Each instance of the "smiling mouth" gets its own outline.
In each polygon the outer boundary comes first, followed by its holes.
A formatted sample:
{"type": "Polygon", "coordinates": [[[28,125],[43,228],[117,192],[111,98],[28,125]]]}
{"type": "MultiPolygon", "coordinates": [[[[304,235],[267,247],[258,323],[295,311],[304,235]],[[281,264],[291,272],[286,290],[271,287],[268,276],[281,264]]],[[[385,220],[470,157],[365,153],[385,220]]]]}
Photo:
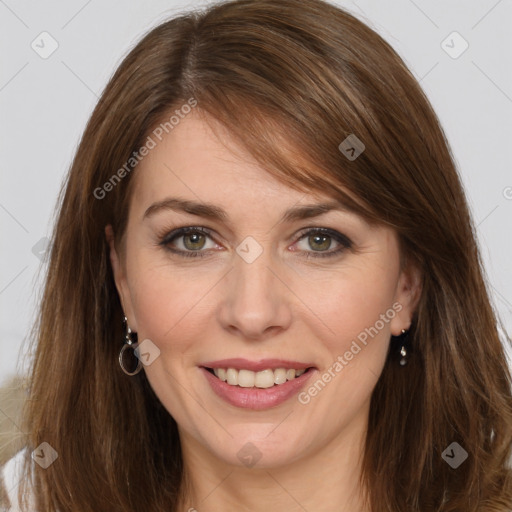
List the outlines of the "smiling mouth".
{"type": "Polygon", "coordinates": [[[313,369],[313,367],[309,367],[305,369],[289,369],[281,368],[271,369],[271,368],[255,372],[247,369],[223,368],[213,368],[203,367],[208,371],[219,379],[227,384],[235,387],[250,388],[256,388],[265,389],[281,385],[297,378],[313,369]]]}

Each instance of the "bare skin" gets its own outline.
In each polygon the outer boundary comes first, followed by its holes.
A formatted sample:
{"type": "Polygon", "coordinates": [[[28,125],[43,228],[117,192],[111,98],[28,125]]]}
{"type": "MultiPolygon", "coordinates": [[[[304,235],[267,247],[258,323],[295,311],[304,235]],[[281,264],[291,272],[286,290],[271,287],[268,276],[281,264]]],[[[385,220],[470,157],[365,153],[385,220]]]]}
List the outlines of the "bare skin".
{"type": "Polygon", "coordinates": [[[390,337],[408,328],[420,293],[420,273],[412,266],[401,269],[396,233],[385,227],[372,227],[354,213],[336,209],[310,219],[280,222],[283,213],[290,208],[333,200],[327,195],[299,192],[275,180],[223,130],[213,132],[203,118],[194,111],[167,135],[137,167],[124,247],[114,246],[114,233],[109,225],[106,229],[117,288],[131,329],[138,333],[139,341],[149,339],[161,352],[144,370],[156,394],[178,424],[189,490],[178,510],[194,509],[200,512],[224,510],[271,511],[366,511],[358,479],[371,393],[383,369],[390,337]],[[296,395],[275,407],[257,411],[231,405],[214,393],[200,367],[203,362],[236,357],[257,361],[270,357],[309,363],[316,368],[311,384],[331,369],[329,382],[313,396],[304,393],[302,403],[296,395]],[[227,219],[217,220],[166,208],[154,209],[145,216],[148,207],[171,197],[213,204],[226,211],[227,219]],[[251,264],[244,260],[235,249],[250,235],[263,251],[251,264]],[[373,325],[379,331],[349,359],[344,357],[360,334],[373,325]],[[181,235],[164,245],[161,240],[174,229],[187,226],[203,227],[209,232],[181,235]],[[237,456],[249,441],[256,447],[257,463],[250,467],[237,456]],[[304,234],[312,228],[327,228],[350,239],[350,245],[320,233],[304,234]],[[332,370],[340,355],[345,362],[341,371],[332,370]],[[202,252],[204,257],[184,257],[182,253],[202,252]],[[324,258],[317,255],[337,251],[341,252],[324,258]]]}

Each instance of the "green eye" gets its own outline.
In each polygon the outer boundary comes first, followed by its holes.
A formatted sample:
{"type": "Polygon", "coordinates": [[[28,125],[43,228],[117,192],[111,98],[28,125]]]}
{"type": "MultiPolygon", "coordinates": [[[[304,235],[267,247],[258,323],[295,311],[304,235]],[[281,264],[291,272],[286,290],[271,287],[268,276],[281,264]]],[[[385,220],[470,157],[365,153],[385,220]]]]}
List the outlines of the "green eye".
{"type": "Polygon", "coordinates": [[[205,247],[206,239],[211,237],[209,231],[201,227],[184,227],[173,231],[164,237],[160,244],[162,245],[172,252],[181,256],[188,257],[203,257],[206,255],[206,251],[201,250],[205,247]],[[172,248],[171,245],[181,238],[183,241],[183,246],[186,250],[172,248]]]}
{"type": "Polygon", "coordinates": [[[312,248],[317,247],[315,250],[323,251],[329,249],[331,245],[331,238],[327,235],[319,235],[315,234],[308,237],[308,243],[312,248]]]}
{"type": "MultiPolygon", "coordinates": [[[[213,241],[209,230],[202,227],[195,227],[191,226],[177,229],[172,231],[163,237],[160,244],[173,253],[185,257],[204,257],[208,255],[211,248],[206,247],[208,238],[213,241]],[[181,239],[182,248],[177,248],[173,246],[181,239]]],[[[308,258],[333,257],[352,247],[352,243],[350,239],[344,235],[336,231],[326,228],[313,228],[302,233],[295,245],[305,239],[307,239],[307,247],[298,251],[308,258]],[[329,250],[334,243],[340,246],[333,250],[329,250]]]]}
{"type": "Polygon", "coordinates": [[[187,249],[194,250],[198,250],[203,248],[205,244],[205,234],[192,232],[182,236],[184,245],[187,249]]]}
{"type": "Polygon", "coordinates": [[[306,258],[329,257],[335,256],[352,247],[352,243],[350,239],[344,235],[336,231],[325,228],[314,228],[304,232],[298,241],[307,238],[307,245],[314,250],[310,251],[305,250],[299,252],[304,252],[306,258]],[[333,250],[328,250],[332,247],[333,239],[340,247],[333,250]]]}

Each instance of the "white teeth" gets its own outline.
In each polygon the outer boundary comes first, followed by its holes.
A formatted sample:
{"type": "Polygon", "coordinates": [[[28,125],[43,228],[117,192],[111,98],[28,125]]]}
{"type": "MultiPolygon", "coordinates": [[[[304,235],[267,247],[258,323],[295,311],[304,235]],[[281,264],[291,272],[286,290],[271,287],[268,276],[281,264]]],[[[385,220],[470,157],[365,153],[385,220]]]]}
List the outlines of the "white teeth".
{"type": "Polygon", "coordinates": [[[254,383],[255,387],[262,388],[268,388],[274,386],[274,372],[270,368],[266,370],[260,371],[255,374],[255,378],[254,383]]]}
{"type": "Polygon", "coordinates": [[[227,374],[226,369],[222,368],[220,368],[215,370],[214,370],[216,375],[220,380],[225,381],[227,380],[227,374]]]}
{"type": "Polygon", "coordinates": [[[230,368],[226,371],[227,377],[227,383],[231,385],[238,385],[238,371],[234,369],[230,368]]]}
{"type": "MultiPolygon", "coordinates": [[[[247,370],[239,370],[238,373],[238,385],[241,387],[254,387],[255,381],[255,373],[251,371],[247,370]]],[[[236,370],[232,370],[235,371],[236,373],[236,370]]]]}
{"type": "Polygon", "coordinates": [[[285,369],[281,368],[274,370],[274,383],[277,384],[281,384],[285,383],[287,379],[286,376],[287,373],[285,369]]]}
{"type": "Polygon", "coordinates": [[[256,372],[244,369],[240,370],[232,368],[225,369],[223,368],[214,368],[214,373],[219,379],[231,385],[247,388],[255,387],[260,388],[269,388],[275,385],[283,384],[288,380],[292,380],[302,375],[306,370],[301,368],[300,370],[279,368],[274,370],[268,369],[262,371],[256,372]]]}

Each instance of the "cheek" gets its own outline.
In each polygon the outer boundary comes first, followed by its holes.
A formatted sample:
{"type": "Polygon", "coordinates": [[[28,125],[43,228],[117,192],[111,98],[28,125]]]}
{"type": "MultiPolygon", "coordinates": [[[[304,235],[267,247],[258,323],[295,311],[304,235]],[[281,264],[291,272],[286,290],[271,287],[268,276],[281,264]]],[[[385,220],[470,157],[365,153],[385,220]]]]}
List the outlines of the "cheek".
{"type": "Polygon", "coordinates": [[[132,259],[128,261],[127,270],[130,277],[130,294],[137,321],[139,340],[148,338],[155,343],[163,354],[170,351],[176,354],[185,352],[190,339],[194,338],[194,332],[201,332],[201,322],[197,314],[204,309],[204,300],[209,290],[214,283],[213,276],[206,274],[202,275],[198,272],[185,271],[173,266],[161,255],[152,250],[141,249],[137,252],[132,251],[132,259]],[[172,339],[172,344],[164,341],[172,339]]]}
{"type": "MultiPolygon", "coordinates": [[[[312,300],[308,304],[321,321],[323,334],[317,334],[320,347],[324,349],[323,365],[317,379],[310,384],[299,397],[301,412],[310,426],[316,424],[318,418],[329,418],[324,427],[326,438],[333,436],[359,414],[366,414],[371,394],[382,371],[386,358],[390,333],[390,323],[399,309],[393,308],[396,282],[396,274],[392,268],[386,275],[366,265],[364,269],[351,269],[336,278],[327,279],[315,288],[309,287],[308,297],[312,300]],[[311,290],[318,290],[314,294],[311,290]]],[[[316,446],[315,434],[311,433],[310,446],[316,446]]],[[[310,320],[318,325],[318,319],[314,320],[312,315],[310,320]]]]}
{"type": "Polygon", "coordinates": [[[211,276],[202,278],[189,272],[184,275],[177,271],[171,272],[166,265],[152,266],[151,261],[147,261],[140,264],[137,279],[133,281],[132,299],[141,336],[153,340],[163,352],[171,348],[175,351],[186,350],[186,341],[194,331],[201,331],[201,322],[198,314],[204,309],[206,302],[203,303],[209,288],[214,284],[211,276]],[[172,347],[167,346],[163,340],[173,339],[172,347]]]}
{"type": "Polygon", "coordinates": [[[316,317],[322,328],[324,343],[329,346],[331,354],[336,356],[349,350],[352,340],[360,340],[364,347],[364,342],[376,339],[388,340],[390,332],[390,321],[395,315],[395,311],[392,307],[394,300],[397,274],[392,267],[385,273],[378,271],[378,267],[370,265],[365,266],[346,268],[338,273],[331,273],[327,278],[315,281],[315,287],[305,280],[303,287],[299,292],[301,297],[306,297],[304,301],[311,310],[311,318],[316,317]]]}
{"type": "MultiPolygon", "coordinates": [[[[348,350],[353,340],[368,341],[378,338],[389,339],[389,311],[393,303],[397,273],[391,264],[385,272],[379,264],[368,258],[357,265],[348,265],[337,271],[302,270],[299,276],[292,272],[285,277],[293,292],[289,297],[289,307],[295,309],[297,325],[309,325],[310,334],[315,333],[318,340],[334,357],[348,350]],[[384,314],[384,322],[379,320],[384,314]]],[[[157,344],[161,350],[182,353],[191,348],[192,340],[202,338],[206,329],[211,329],[212,315],[218,305],[223,270],[194,264],[194,269],[172,265],[163,258],[148,251],[141,250],[129,263],[130,291],[139,329],[139,334],[157,344]],[[171,343],[164,341],[173,339],[171,343]]]]}
{"type": "Polygon", "coordinates": [[[195,373],[189,373],[196,363],[195,357],[198,340],[204,339],[204,334],[210,327],[205,324],[206,319],[211,317],[207,312],[208,290],[219,280],[210,275],[199,275],[190,271],[182,272],[149,256],[145,257],[141,256],[133,261],[133,270],[130,290],[138,327],[138,340],[149,339],[160,349],[160,355],[153,363],[143,369],[152,388],[164,406],[179,424],[186,426],[188,430],[196,432],[197,426],[204,422],[204,410],[196,406],[199,398],[191,399],[194,393],[191,383],[195,373]]]}

